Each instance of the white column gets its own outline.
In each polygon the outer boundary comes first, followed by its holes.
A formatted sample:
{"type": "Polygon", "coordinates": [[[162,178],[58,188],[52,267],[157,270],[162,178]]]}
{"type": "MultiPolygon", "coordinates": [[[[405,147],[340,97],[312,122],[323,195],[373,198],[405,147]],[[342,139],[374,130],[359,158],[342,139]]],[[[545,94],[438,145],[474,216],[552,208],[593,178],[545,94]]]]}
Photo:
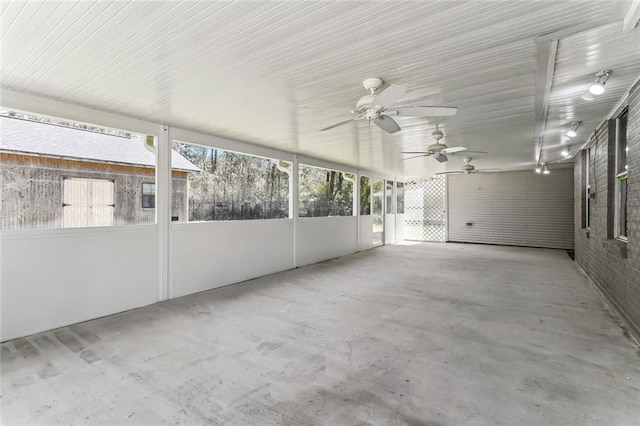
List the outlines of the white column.
{"type": "Polygon", "coordinates": [[[163,301],[171,298],[173,292],[169,285],[169,264],[171,205],[171,141],[169,135],[169,128],[162,124],[156,150],[156,194],[157,258],[156,262],[158,283],[157,290],[157,297],[158,301],[163,301]]]}
{"type": "Polygon", "coordinates": [[[298,242],[299,204],[299,159],[298,155],[293,155],[292,171],[290,181],[290,211],[292,215],[293,223],[293,257],[294,255],[293,264],[294,268],[298,268],[298,242]]]}

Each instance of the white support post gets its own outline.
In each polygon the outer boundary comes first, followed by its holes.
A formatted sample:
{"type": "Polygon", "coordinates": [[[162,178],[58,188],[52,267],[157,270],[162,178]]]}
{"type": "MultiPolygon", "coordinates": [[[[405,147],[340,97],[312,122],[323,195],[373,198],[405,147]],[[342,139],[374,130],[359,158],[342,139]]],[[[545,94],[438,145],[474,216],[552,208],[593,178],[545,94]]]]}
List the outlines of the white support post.
{"type": "Polygon", "coordinates": [[[157,256],[156,260],[158,284],[157,287],[157,301],[163,301],[173,297],[173,292],[169,285],[169,265],[171,206],[171,187],[172,183],[171,178],[172,173],[171,166],[171,141],[169,135],[169,128],[162,124],[156,150],[156,215],[157,237],[157,256]]]}
{"type": "Polygon", "coordinates": [[[290,205],[289,209],[293,222],[293,264],[294,268],[298,268],[298,234],[299,212],[299,159],[298,155],[293,155],[292,171],[290,178],[290,205]]]}
{"type": "Polygon", "coordinates": [[[361,217],[359,212],[360,200],[360,174],[356,172],[355,177],[355,181],[353,187],[354,187],[353,206],[353,211],[357,218],[357,231],[356,235],[357,241],[356,250],[359,251],[361,250],[360,244],[361,232],[361,217]]]}

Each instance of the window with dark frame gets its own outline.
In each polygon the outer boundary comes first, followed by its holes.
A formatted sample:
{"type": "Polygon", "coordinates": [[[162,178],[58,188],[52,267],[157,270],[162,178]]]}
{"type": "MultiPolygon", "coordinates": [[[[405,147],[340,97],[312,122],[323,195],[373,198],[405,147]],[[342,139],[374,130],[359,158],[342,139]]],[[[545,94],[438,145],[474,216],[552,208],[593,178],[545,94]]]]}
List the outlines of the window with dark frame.
{"type": "Polygon", "coordinates": [[[614,201],[614,237],[619,239],[626,240],[628,227],[627,202],[627,184],[628,172],[627,155],[628,151],[627,122],[628,111],[626,108],[617,118],[615,121],[616,126],[615,131],[615,181],[614,188],[615,192],[614,201]]]}
{"type": "Polygon", "coordinates": [[[142,209],[151,209],[155,208],[155,183],[142,183],[142,209]]]}
{"type": "Polygon", "coordinates": [[[591,162],[591,146],[582,150],[582,180],[581,197],[582,219],[582,228],[590,229],[591,209],[591,175],[592,171],[591,162]]]}

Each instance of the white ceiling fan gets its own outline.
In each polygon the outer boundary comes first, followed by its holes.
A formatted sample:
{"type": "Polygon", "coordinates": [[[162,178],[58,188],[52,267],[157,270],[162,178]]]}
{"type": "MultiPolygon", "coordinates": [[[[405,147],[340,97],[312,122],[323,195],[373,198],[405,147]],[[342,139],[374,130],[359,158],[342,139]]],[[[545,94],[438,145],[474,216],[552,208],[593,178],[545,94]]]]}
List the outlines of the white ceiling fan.
{"type": "Polygon", "coordinates": [[[464,151],[465,154],[485,154],[488,152],[476,151],[467,151],[466,147],[459,146],[453,147],[449,147],[445,144],[440,142],[444,135],[443,132],[438,129],[438,125],[436,121],[436,129],[431,135],[435,142],[435,143],[428,146],[426,151],[415,151],[401,152],[404,154],[419,154],[405,159],[406,160],[427,156],[434,156],[434,159],[440,162],[445,162],[449,160],[446,154],[453,155],[464,151]]]}
{"type": "Polygon", "coordinates": [[[489,173],[493,172],[500,171],[500,169],[476,169],[474,165],[470,164],[473,158],[467,157],[463,158],[464,163],[460,170],[444,172],[435,173],[436,175],[453,174],[461,174],[482,173],[489,173]]]}
{"type": "Polygon", "coordinates": [[[363,81],[363,86],[371,93],[360,98],[356,105],[356,109],[350,112],[358,116],[331,125],[320,130],[321,131],[326,131],[350,122],[365,119],[375,124],[387,133],[394,133],[402,129],[391,116],[414,117],[427,117],[450,116],[456,115],[457,107],[419,106],[411,106],[392,108],[393,104],[406,92],[407,88],[399,85],[391,84],[379,93],[375,93],[383,85],[383,80],[379,78],[370,78],[363,81]]]}

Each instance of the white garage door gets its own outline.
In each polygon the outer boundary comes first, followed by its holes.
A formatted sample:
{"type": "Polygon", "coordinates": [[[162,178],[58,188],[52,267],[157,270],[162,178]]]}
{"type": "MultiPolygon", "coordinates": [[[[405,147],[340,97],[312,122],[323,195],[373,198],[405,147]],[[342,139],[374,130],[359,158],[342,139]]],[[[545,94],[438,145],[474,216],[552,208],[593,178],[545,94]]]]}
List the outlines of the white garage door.
{"type": "Polygon", "coordinates": [[[574,237],[573,168],[552,170],[549,175],[536,174],[531,171],[460,175],[449,175],[447,188],[448,206],[448,241],[570,249],[574,247],[574,237]]]}

